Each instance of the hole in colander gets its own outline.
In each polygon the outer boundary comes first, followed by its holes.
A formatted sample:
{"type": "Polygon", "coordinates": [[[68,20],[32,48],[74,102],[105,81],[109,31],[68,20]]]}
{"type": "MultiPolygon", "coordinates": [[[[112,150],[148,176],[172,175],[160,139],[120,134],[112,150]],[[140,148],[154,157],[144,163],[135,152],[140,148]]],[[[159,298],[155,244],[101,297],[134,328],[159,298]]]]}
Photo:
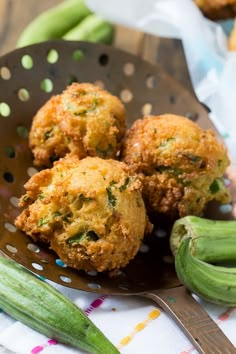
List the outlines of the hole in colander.
{"type": "Polygon", "coordinates": [[[9,80],[11,77],[11,73],[8,67],[4,66],[2,67],[1,67],[0,71],[0,75],[3,80],[9,80]]]}
{"type": "Polygon", "coordinates": [[[101,287],[99,284],[95,283],[89,283],[87,284],[89,288],[94,289],[100,289],[101,287]]]}
{"type": "Polygon", "coordinates": [[[157,82],[156,78],[152,75],[148,75],[146,79],[146,86],[151,89],[156,87],[157,86],[157,82]]]}
{"type": "Polygon", "coordinates": [[[232,212],[233,206],[230,204],[224,204],[219,206],[219,211],[224,214],[232,212]]]}
{"type": "Polygon", "coordinates": [[[123,70],[125,75],[127,76],[131,76],[133,75],[135,71],[135,67],[133,63],[129,62],[128,62],[124,64],[123,70]]]}
{"type": "Polygon", "coordinates": [[[48,93],[52,92],[53,88],[53,83],[51,79],[47,78],[46,78],[42,80],[40,84],[40,86],[41,90],[47,93],[48,93]]]}
{"type": "Polygon", "coordinates": [[[21,100],[19,101],[25,102],[29,100],[30,96],[29,92],[28,90],[24,88],[21,88],[19,89],[17,94],[19,99],[21,100]]]}
{"type": "Polygon", "coordinates": [[[17,253],[17,248],[9,244],[6,244],[6,248],[9,252],[15,254],[13,253],[17,253]]]}
{"type": "Polygon", "coordinates": [[[7,157],[12,158],[14,158],[16,154],[15,155],[15,151],[14,148],[11,146],[7,146],[5,149],[5,153],[7,157]]]}
{"type": "Polygon", "coordinates": [[[66,276],[60,275],[59,278],[65,283],[71,283],[72,282],[71,278],[66,276]]]}
{"type": "Polygon", "coordinates": [[[140,249],[139,247],[139,252],[144,253],[150,252],[149,251],[149,246],[145,244],[141,244],[140,249]]]}
{"type": "Polygon", "coordinates": [[[170,95],[169,98],[170,105],[171,104],[175,104],[176,102],[176,97],[174,95],[170,95]]]}
{"type": "Polygon", "coordinates": [[[5,223],[4,226],[6,230],[12,233],[16,232],[17,229],[13,224],[9,223],[5,223]]]}
{"type": "Polygon", "coordinates": [[[65,268],[66,267],[68,266],[60,259],[56,259],[55,263],[56,263],[57,266],[65,268]]]}
{"type": "Polygon", "coordinates": [[[109,56],[106,54],[101,54],[99,57],[99,64],[103,66],[106,66],[108,64],[109,60],[109,56]]]}
{"type": "Polygon", "coordinates": [[[19,200],[20,199],[14,196],[13,196],[11,197],[10,198],[10,202],[14,207],[18,207],[19,200]]]}
{"type": "Polygon", "coordinates": [[[142,113],[144,116],[147,115],[151,114],[152,110],[152,104],[148,103],[147,103],[143,105],[142,109],[142,113]]]}
{"type": "Polygon", "coordinates": [[[33,167],[29,167],[27,170],[27,173],[29,177],[31,177],[37,173],[38,173],[38,170],[37,169],[33,167]]]}
{"type": "Polygon", "coordinates": [[[103,81],[101,80],[96,80],[94,83],[95,85],[103,89],[104,89],[105,85],[103,81]]]}
{"type": "Polygon", "coordinates": [[[96,276],[97,275],[97,271],[88,271],[87,274],[91,276],[96,276]]]}
{"type": "Polygon", "coordinates": [[[17,133],[19,137],[23,138],[27,138],[28,136],[28,129],[24,126],[23,126],[19,125],[21,126],[17,126],[17,133]]]}
{"type": "Polygon", "coordinates": [[[12,173],[10,172],[5,172],[3,175],[4,180],[9,183],[13,183],[14,181],[14,177],[12,173]]]}
{"type": "Polygon", "coordinates": [[[70,85],[74,82],[78,82],[78,80],[76,76],[72,74],[68,76],[66,82],[66,86],[69,85],[70,85]]]}
{"type": "Polygon", "coordinates": [[[52,49],[50,50],[49,51],[47,55],[47,61],[51,64],[53,64],[57,62],[59,57],[59,55],[57,51],[58,50],[52,49]]]}
{"type": "Polygon", "coordinates": [[[82,50],[78,49],[74,51],[73,50],[72,56],[73,60],[77,62],[79,62],[84,58],[84,54],[82,50]]]}
{"type": "Polygon", "coordinates": [[[37,270],[41,270],[39,271],[43,270],[43,266],[37,263],[33,262],[32,265],[33,268],[37,270]]]}
{"type": "Polygon", "coordinates": [[[188,112],[185,114],[185,118],[186,117],[193,121],[197,121],[199,117],[199,114],[196,112],[188,112]]]}
{"type": "Polygon", "coordinates": [[[27,54],[25,55],[21,58],[21,63],[24,69],[28,69],[26,70],[32,69],[33,65],[33,60],[31,56],[27,54]]]}
{"type": "Polygon", "coordinates": [[[0,115],[4,117],[8,117],[11,113],[11,110],[8,104],[4,102],[1,102],[0,105],[0,115]]]}
{"type": "Polygon", "coordinates": [[[156,229],[154,233],[155,235],[156,236],[160,238],[163,238],[167,236],[167,234],[166,230],[162,229],[157,229],[157,231],[156,229]]]}
{"type": "Polygon", "coordinates": [[[31,252],[38,253],[40,252],[40,248],[36,245],[32,243],[28,243],[27,245],[27,249],[31,251],[31,252]]]}
{"type": "Polygon", "coordinates": [[[120,96],[121,100],[125,103],[129,103],[133,98],[133,96],[132,92],[128,89],[125,89],[121,91],[120,96]]]}

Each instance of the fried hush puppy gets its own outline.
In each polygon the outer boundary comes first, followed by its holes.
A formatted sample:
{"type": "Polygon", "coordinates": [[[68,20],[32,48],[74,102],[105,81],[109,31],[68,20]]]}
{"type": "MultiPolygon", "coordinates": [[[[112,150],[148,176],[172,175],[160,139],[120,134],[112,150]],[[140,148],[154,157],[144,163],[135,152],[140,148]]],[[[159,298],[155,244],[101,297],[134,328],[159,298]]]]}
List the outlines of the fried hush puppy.
{"type": "Polygon", "coordinates": [[[83,158],[87,156],[96,156],[104,158],[115,158],[119,150],[121,140],[124,136],[126,127],[125,118],[125,108],[119,99],[108,92],[90,83],[73,83],[64,90],[61,94],[54,96],[50,99],[41,107],[33,118],[29,136],[29,144],[34,156],[34,164],[37,166],[50,167],[53,161],[65,156],[68,153],[76,154],[79,158],[83,158]]]}
{"type": "Polygon", "coordinates": [[[228,203],[230,200],[230,194],[225,186],[222,177],[229,162],[225,147],[217,141],[213,132],[209,130],[203,130],[195,123],[187,118],[170,114],[166,114],[159,116],[150,116],[137,120],[127,132],[124,142],[121,154],[121,158],[129,167],[131,174],[137,174],[142,178],[143,184],[143,197],[148,212],[153,213],[163,213],[173,218],[182,217],[188,215],[200,215],[208,202],[214,199],[222,203],[228,203]]]}
{"type": "Polygon", "coordinates": [[[15,221],[16,226],[37,241],[43,242],[56,252],[63,262],[72,267],[89,271],[94,270],[98,271],[115,270],[125,266],[137,253],[145,233],[146,227],[151,225],[147,222],[146,212],[141,193],[142,185],[139,178],[130,176],[126,165],[119,161],[109,159],[105,160],[98,157],[87,157],[81,160],[74,156],[69,155],[56,162],[52,168],[43,170],[32,176],[25,185],[26,194],[21,197],[19,205],[24,208],[15,221]]]}
{"type": "Polygon", "coordinates": [[[205,15],[213,20],[222,19],[233,17],[236,15],[236,0],[195,0],[195,2],[205,15]]]}

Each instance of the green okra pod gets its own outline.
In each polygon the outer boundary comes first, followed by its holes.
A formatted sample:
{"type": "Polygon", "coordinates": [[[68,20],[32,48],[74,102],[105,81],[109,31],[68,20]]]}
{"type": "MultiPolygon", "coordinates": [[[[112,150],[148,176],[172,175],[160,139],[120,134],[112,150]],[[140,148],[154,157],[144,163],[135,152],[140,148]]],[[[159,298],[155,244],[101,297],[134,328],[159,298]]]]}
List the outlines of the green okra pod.
{"type": "Polygon", "coordinates": [[[17,47],[21,47],[53,39],[61,38],[68,31],[75,26],[83,19],[92,12],[88,8],[83,0],[64,0],[63,2],[56,6],[42,13],[33,20],[24,30],[20,36],[17,43],[17,47]]]}
{"type": "Polygon", "coordinates": [[[68,32],[63,36],[63,39],[68,40],[83,40],[93,42],[99,42],[109,44],[111,44],[114,36],[114,26],[95,14],[91,14],[82,20],[78,25],[74,27],[68,32]]]}
{"type": "Polygon", "coordinates": [[[10,315],[21,322],[47,336],[55,339],[62,343],[68,344],[86,351],[91,354],[118,354],[119,352],[113,345],[82,311],[71,301],[45,281],[41,280],[23,267],[12,260],[0,256],[0,307],[10,315]]]}
{"type": "Polygon", "coordinates": [[[228,268],[209,264],[200,260],[195,257],[193,257],[190,251],[192,239],[189,237],[182,241],[175,257],[175,266],[176,272],[180,280],[185,286],[188,289],[202,298],[210,302],[226,306],[236,306],[236,268],[228,268]]]}
{"type": "Polygon", "coordinates": [[[176,221],[173,226],[170,238],[170,244],[172,252],[175,256],[183,239],[190,237],[191,238],[190,249],[191,255],[203,261],[214,263],[236,261],[236,220],[211,220],[194,216],[186,216],[176,221]]]}

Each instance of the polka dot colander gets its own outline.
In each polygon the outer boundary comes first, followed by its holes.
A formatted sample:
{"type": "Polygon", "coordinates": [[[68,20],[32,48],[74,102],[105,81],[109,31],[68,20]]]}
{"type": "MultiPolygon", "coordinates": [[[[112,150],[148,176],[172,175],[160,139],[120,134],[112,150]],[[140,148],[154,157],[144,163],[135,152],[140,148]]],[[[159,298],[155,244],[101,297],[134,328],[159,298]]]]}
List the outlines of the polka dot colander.
{"type": "MultiPolygon", "coordinates": [[[[159,224],[148,244],[143,244],[134,260],[111,281],[109,277],[93,272],[88,273],[78,272],[67,267],[53,252],[42,246],[34,244],[32,240],[15,228],[14,223],[15,217],[19,214],[18,199],[24,191],[23,184],[37,171],[33,165],[31,152],[28,147],[28,133],[33,116],[39,107],[52,95],[60,92],[69,84],[74,81],[83,82],[92,82],[107,89],[112,93],[120,97],[126,106],[129,125],[136,119],[145,114],[175,113],[187,116],[205,128],[214,128],[204,107],[182,87],[161,70],[159,66],[148,63],[139,58],[108,46],[79,42],[53,41],[16,50],[0,58],[0,147],[1,151],[0,172],[0,249],[5,254],[41,276],[70,287],[101,292],[127,293],[179,284],[174,271],[173,261],[168,248],[168,239],[169,225],[159,224]],[[161,278],[152,276],[154,271],[163,273],[161,278]]],[[[233,218],[234,204],[224,206],[220,209],[215,205],[209,208],[209,215],[221,218],[233,218]]],[[[233,171],[228,177],[228,183],[232,185],[233,171]]]]}
{"type": "MultiPolygon", "coordinates": [[[[173,261],[168,245],[168,237],[171,225],[164,220],[159,222],[152,235],[140,248],[139,252],[126,268],[114,277],[94,272],[81,272],[68,268],[52,251],[34,242],[14,226],[15,217],[19,214],[18,199],[24,192],[24,183],[37,171],[32,162],[32,155],[28,147],[28,134],[34,113],[54,94],[60,93],[66,86],[74,81],[83,82],[91,82],[103,87],[121,98],[126,107],[129,127],[135,119],[148,114],[174,113],[186,116],[195,121],[204,128],[215,129],[208,117],[206,110],[194,97],[162,71],[159,66],[148,63],[137,57],[108,46],[81,42],[52,41],[16,50],[0,58],[0,218],[0,249],[4,255],[13,259],[40,276],[69,287],[108,294],[140,294],[154,300],[167,311],[186,333],[198,352],[216,353],[219,348],[224,348],[224,352],[233,352],[234,348],[217,326],[200,306],[185,290],[180,284],[175,273],[173,261]]],[[[220,207],[214,203],[210,205],[205,215],[217,219],[235,219],[236,208],[234,203],[220,207]]],[[[235,172],[232,167],[226,177],[226,182],[232,190],[234,202],[236,198],[235,172]]]]}

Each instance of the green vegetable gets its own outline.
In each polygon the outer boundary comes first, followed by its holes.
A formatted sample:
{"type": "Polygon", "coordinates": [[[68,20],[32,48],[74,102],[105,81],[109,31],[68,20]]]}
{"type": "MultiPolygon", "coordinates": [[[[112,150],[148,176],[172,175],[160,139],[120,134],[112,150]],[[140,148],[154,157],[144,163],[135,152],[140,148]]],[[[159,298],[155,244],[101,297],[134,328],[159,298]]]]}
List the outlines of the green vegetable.
{"type": "Polygon", "coordinates": [[[38,222],[38,225],[39,227],[44,225],[48,223],[48,221],[46,219],[42,218],[40,218],[38,222]]]}
{"type": "Polygon", "coordinates": [[[218,179],[217,179],[213,181],[209,188],[212,194],[214,194],[218,192],[219,192],[220,188],[220,186],[218,182],[218,179]]]}
{"type": "Polygon", "coordinates": [[[34,275],[23,267],[11,260],[0,257],[0,307],[11,316],[39,332],[49,337],[57,339],[60,343],[65,343],[84,350],[92,354],[118,354],[119,352],[113,345],[80,309],[76,305],[54,288],[34,275]]]}
{"type": "Polygon", "coordinates": [[[83,0],[66,0],[58,5],[44,12],[35,18],[24,30],[19,38],[17,43],[17,47],[21,47],[36,43],[42,42],[51,39],[61,38],[67,32],[73,27],[78,25],[79,22],[92,12],[88,9],[83,0]]]}
{"type": "Polygon", "coordinates": [[[82,200],[80,201],[85,202],[93,200],[93,198],[89,197],[85,197],[84,194],[80,194],[79,196],[79,200],[82,200]]]}
{"type": "Polygon", "coordinates": [[[192,241],[190,237],[183,240],[176,254],[175,261],[175,266],[177,274],[182,283],[192,292],[196,294],[210,302],[227,306],[236,306],[236,268],[228,268],[209,264],[198,259],[192,256],[190,250],[192,241]]]}
{"type": "Polygon", "coordinates": [[[97,107],[98,103],[98,101],[96,97],[94,99],[91,107],[84,109],[82,106],[80,111],[78,110],[75,112],[74,113],[75,116],[83,115],[89,112],[95,111],[97,107]]]}
{"type": "Polygon", "coordinates": [[[116,200],[117,200],[116,196],[112,193],[111,188],[112,187],[108,187],[106,188],[108,199],[108,205],[113,208],[114,207],[116,206],[116,200]]]}
{"type": "Polygon", "coordinates": [[[74,235],[67,239],[66,243],[71,245],[75,243],[80,243],[86,240],[89,241],[97,241],[99,239],[97,235],[94,231],[90,230],[91,231],[84,232],[80,232],[74,235]]]}
{"type": "Polygon", "coordinates": [[[114,36],[114,27],[109,23],[102,18],[94,14],[90,14],[85,18],[76,26],[73,28],[63,36],[63,39],[68,40],[84,40],[94,42],[100,42],[108,44],[111,44],[114,36]]]}
{"type": "Polygon", "coordinates": [[[55,211],[55,213],[54,211],[52,215],[54,219],[55,218],[62,216],[61,212],[59,211],[55,211]]]}
{"type": "Polygon", "coordinates": [[[156,167],[156,171],[162,173],[168,173],[172,175],[177,176],[181,175],[183,172],[182,170],[176,167],[160,165],[156,167]]]}
{"type": "Polygon", "coordinates": [[[186,216],[176,221],[173,226],[170,237],[170,246],[173,254],[176,254],[181,244],[182,240],[189,237],[191,238],[190,249],[191,255],[203,261],[214,263],[236,261],[236,221],[232,220],[225,221],[221,220],[210,220],[194,216],[186,216]]]}
{"type": "Polygon", "coordinates": [[[120,192],[122,192],[127,189],[127,187],[130,181],[130,179],[131,178],[127,177],[124,184],[119,187],[120,192]]]}
{"type": "Polygon", "coordinates": [[[48,131],[44,133],[45,140],[48,140],[51,136],[51,134],[53,130],[53,128],[48,131]]]}

